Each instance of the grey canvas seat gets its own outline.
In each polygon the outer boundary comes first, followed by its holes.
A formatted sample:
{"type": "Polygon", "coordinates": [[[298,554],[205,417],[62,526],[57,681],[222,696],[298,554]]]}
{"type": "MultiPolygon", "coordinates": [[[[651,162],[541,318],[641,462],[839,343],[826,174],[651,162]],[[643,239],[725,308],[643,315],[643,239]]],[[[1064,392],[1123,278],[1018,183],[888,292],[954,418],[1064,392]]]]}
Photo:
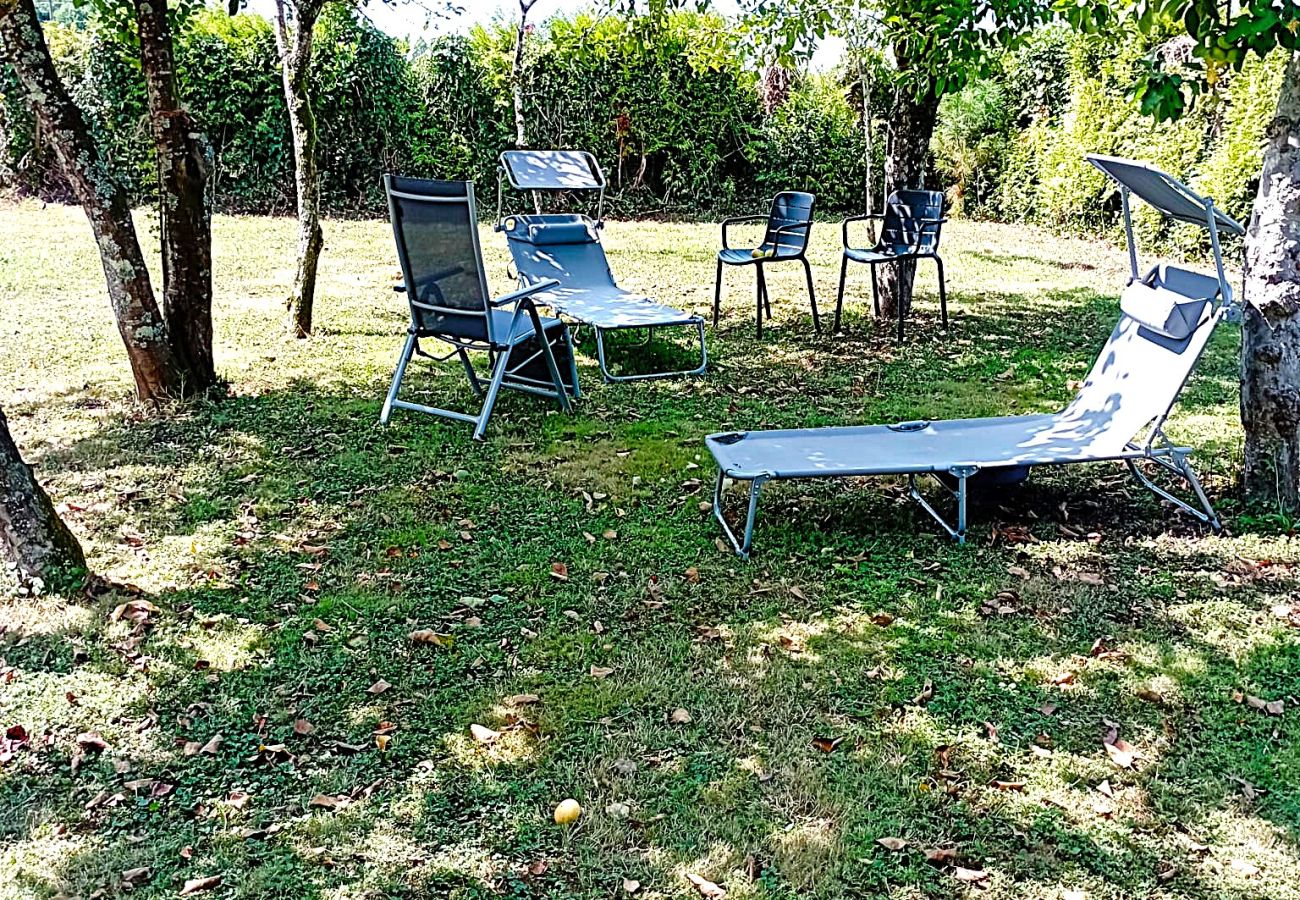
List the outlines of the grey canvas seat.
{"type": "MultiPolygon", "coordinates": [[[[621,288],[615,280],[599,236],[603,222],[583,215],[538,212],[501,217],[499,208],[497,229],[505,233],[518,278],[525,285],[554,282],[533,295],[534,300],[549,307],[562,316],[593,328],[602,375],[609,381],[626,381],[704,373],[708,367],[703,318],[621,288]],[[607,358],[605,339],[607,332],[642,328],[651,336],[655,328],[693,328],[699,343],[700,365],[690,370],[616,375],[611,371],[607,358]]],[[[534,191],[600,190],[603,205],[604,178],[593,156],[579,151],[508,151],[502,154],[500,181],[516,189],[534,191]]]]}
{"type": "Polygon", "coordinates": [[[804,266],[808,293],[815,330],[820,333],[821,328],[810,264],[806,257],[811,234],[816,196],[808,192],[788,191],[777,194],[772,200],[768,214],[731,217],[721,222],[722,249],[718,252],[713,313],[714,328],[718,326],[722,296],[724,266],[754,266],[756,273],[756,333],[761,338],[764,318],[771,319],[771,305],[766,283],[764,266],[777,262],[798,261],[804,266]],[[737,248],[730,245],[729,229],[738,224],[761,221],[766,223],[763,239],[757,247],[737,248]]]}
{"type": "Polygon", "coordinates": [[[478,238],[478,223],[472,183],[383,176],[398,258],[404,281],[394,289],[407,295],[411,323],[379,420],[386,425],[394,408],[417,411],[474,424],[474,439],[482,439],[502,387],[553,398],[568,412],[570,395],[579,396],[576,367],[565,322],[538,314],[533,296],[555,282],[543,282],[495,299],[489,295],[478,238]],[[398,398],[408,365],[414,354],[437,360],[422,350],[420,339],[436,339],[451,346],[450,356],[458,356],[475,394],[483,401],[479,414],[473,415],[407,401],[398,398]],[[484,387],[468,353],[479,350],[488,354],[492,374],[484,387]]]}
{"type": "MultiPolygon", "coordinates": [[[[839,332],[849,262],[870,265],[873,306],[874,313],[879,317],[880,311],[876,266],[882,264],[896,264],[908,260],[931,259],[936,263],[938,277],[942,325],[946,329],[948,325],[944,268],[939,252],[942,225],[946,222],[943,213],[944,198],[942,192],[917,190],[900,190],[890,194],[886,201],[884,212],[848,217],[842,223],[842,260],[833,330],[839,332]],[[850,242],[850,226],[852,222],[882,219],[881,233],[876,243],[870,248],[854,248],[850,242]]],[[[898,340],[904,337],[904,311],[901,307],[898,311],[898,340]]]]}
{"type": "Polygon", "coordinates": [[[1127,225],[1129,194],[1165,200],[1163,192],[1142,190],[1152,182],[1200,204],[1202,223],[1210,232],[1217,273],[1213,277],[1162,263],[1140,277],[1134,250],[1131,254],[1132,278],[1121,299],[1121,315],[1079,392],[1065,409],[1053,414],[826,428],[717,433],[705,440],[719,467],[714,498],[714,513],[737,552],[746,557],[751,549],[758,496],[764,482],[780,479],[906,474],[913,498],[957,540],[965,540],[968,481],[981,473],[1022,476],[1033,466],[1122,460],[1143,485],[1216,529],[1219,521],[1189,462],[1190,449],[1173,445],[1164,434],[1164,422],[1217,324],[1232,304],[1232,293],[1225,276],[1218,241],[1219,226],[1240,232],[1242,227],[1165,173],[1142,166],[1144,179],[1122,180],[1127,170],[1107,168],[1107,158],[1089,157],[1090,161],[1119,181],[1127,225]],[[724,478],[750,482],[749,505],[743,529],[738,535],[723,513],[724,478]],[[956,503],[956,521],[951,523],[918,492],[917,475],[942,476],[956,503]],[[1147,460],[1181,479],[1195,496],[1196,507],[1158,486],[1135,463],[1147,460]]]}

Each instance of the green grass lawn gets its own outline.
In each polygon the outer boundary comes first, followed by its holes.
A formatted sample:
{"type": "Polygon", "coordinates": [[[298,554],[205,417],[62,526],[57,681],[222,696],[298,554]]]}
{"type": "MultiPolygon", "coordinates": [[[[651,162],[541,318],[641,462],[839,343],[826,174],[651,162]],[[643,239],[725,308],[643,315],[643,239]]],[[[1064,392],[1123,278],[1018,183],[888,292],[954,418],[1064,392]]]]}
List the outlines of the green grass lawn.
{"type": "MultiPolygon", "coordinates": [[[[890,480],[774,484],[765,492],[753,562],[720,551],[707,505],[712,468],[701,438],[712,430],[1033,412],[1060,408],[1108,333],[1127,266],[1122,249],[1009,226],[955,222],[945,235],[954,327],[940,332],[932,269],[922,270],[916,319],[904,345],[871,320],[865,268],[854,272],[846,336],[814,338],[797,266],[771,278],[776,319],[762,341],[753,338],[751,272],[728,272],[727,318],[710,336],[713,371],[703,379],[603,386],[583,342],[584,402],[568,417],[530,396],[506,395],[483,445],[463,425],[398,411],[387,431],[375,423],[406,324],[386,222],[329,222],[315,339],[283,340],[280,301],[291,279],[293,222],[220,216],[215,226],[217,355],[229,396],[157,414],[136,408],[88,227],[77,209],[0,206],[0,400],[24,450],[114,591],[77,601],[11,598],[0,603],[0,726],[22,726],[30,740],[0,763],[0,898],[178,895],[187,881],[220,876],[200,897],[699,898],[690,875],[721,885],[728,897],[1300,898],[1300,543],[1237,502],[1236,326],[1220,329],[1170,429],[1202,450],[1196,459],[1230,527],[1217,537],[1162,507],[1111,465],[1036,473],[1026,486],[977,501],[970,545],[953,547],[890,480]],[[556,827],[551,810],[568,796],[585,808],[574,828],[556,827]],[[1114,759],[1102,740],[1115,729],[1136,757],[1114,759]],[[1254,698],[1283,703],[1281,716],[1254,707],[1254,698]]],[[[712,294],[715,225],[610,223],[605,240],[622,283],[703,313],[712,294]]],[[[471,403],[456,360],[412,366],[411,395],[436,404],[471,403]]],[[[833,305],[839,228],[819,225],[812,254],[824,311],[833,305]]],[[[493,287],[508,290],[503,240],[484,229],[493,287]]]]}

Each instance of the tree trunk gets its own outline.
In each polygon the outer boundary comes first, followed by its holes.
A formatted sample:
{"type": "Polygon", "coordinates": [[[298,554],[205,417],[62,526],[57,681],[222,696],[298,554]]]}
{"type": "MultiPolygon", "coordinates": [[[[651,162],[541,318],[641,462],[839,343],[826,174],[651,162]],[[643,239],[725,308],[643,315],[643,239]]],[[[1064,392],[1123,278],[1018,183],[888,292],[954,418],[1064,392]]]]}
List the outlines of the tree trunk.
{"type": "Polygon", "coordinates": [[[29,588],[49,588],[60,591],[71,589],[83,581],[86,573],[86,561],[80,544],[58,515],[50,499],[34,476],[30,467],[24,462],[10,433],[4,413],[0,409],[0,543],[8,560],[15,566],[20,583],[29,588]]]}
{"type": "Polygon", "coordinates": [[[139,398],[148,401],[181,396],[195,387],[185,360],[178,358],[169,339],[167,324],[159,310],[134,226],[126,192],[113,174],[113,164],[102,156],[91,136],[82,113],[72,101],[57,74],[31,0],[0,0],[0,39],[7,61],[12,65],[44,134],[54,149],[64,175],[87,216],[98,246],[111,304],[129,359],[139,398]]]}
{"type": "Polygon", "coordinates": [[[295,23],[292,33],[287,29],[284,0],[277,0],[277,39],[280,54],[283,83],[294,150],[299,239],[298,262],[292,293],[286,302],[290,334],[299,339],[311,335],[319,257],[323,247],[323,233],[320,223],[320,186],[317,154],[318,132],[310,97],[309,81],[314,26],[324,3],[319,0],[305,0],[294,5],[295,23]]]}
{"type": "Polygon", "coordinates": [[[141,59],[147,90],[150,125],[156,149],[159,182],[163,275],[163,313],[174,352],[183,360],[188,382],[181,394],[192,395],[209,389],[216,381],[212,344],[212,310],[211,217],[205,192],[208,167],[203,135],[178,99],[173,45],[166,0],[135,0],[141,59]]]}
{"type": "Polygon", "coordinates": [[[522,78],[525,41],[527,30],[527,16],[535,0],[520,0],[520,17],[518,22],[514,55],[511,72],[516,142],[517,148],[524,149],[527,145],[523,99],[522,78]]]}
{"type": "MultiPolygon", "coordinates": [[[[885,197],[897,190],[923,187],[926,161],[939,107],[939,100],[933,80],[929,80],[919,95],[912,89],[900,88],[896,93],[890,120],[891,130],[885,162],[885,197]]],[[[896,319],[900,308],[905,316],[910,314],[916,262],[910,261],[880,267],[879,291],[881,314],[885,319],[896,319]]]]}
{"type": "Polygon", "coordinates": [[[1287,67],[1274,120],[1269,126],[1261,178],[1246,241],[1246,277],[1242,355],[1241,415],[1245,433],[1245,488],[1250,495],[1293,514],[1300,511],[1300,54],[1294,54],[1287,67]]]}

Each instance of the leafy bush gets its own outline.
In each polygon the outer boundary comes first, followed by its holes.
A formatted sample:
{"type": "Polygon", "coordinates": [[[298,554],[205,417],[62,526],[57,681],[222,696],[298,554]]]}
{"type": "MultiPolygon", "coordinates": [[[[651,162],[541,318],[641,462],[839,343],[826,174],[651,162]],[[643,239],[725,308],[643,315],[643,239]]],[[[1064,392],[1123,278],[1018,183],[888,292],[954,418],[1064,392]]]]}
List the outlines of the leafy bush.
{"type": "Polygon", "coordinates": [[[960,92],[943,97],[931,146],[937,168],[948,184],[948,196],[952,215],[963,215],[969,205],[979,207],[986,203],[999,177],[1009,141],[1005,133],[1010,121],[1005,89],[994,80],[981,80],[968,83],[960,92]]]}

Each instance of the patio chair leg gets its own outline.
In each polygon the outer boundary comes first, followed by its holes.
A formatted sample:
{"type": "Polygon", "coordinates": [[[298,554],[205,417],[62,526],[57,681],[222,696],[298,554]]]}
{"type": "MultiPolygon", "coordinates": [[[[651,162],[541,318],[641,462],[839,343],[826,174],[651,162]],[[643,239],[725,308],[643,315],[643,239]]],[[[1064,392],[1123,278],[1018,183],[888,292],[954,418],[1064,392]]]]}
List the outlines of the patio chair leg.
{"type": "MultiPolygon", "coordinates": [[[[760,262],[756,267],[756,329],[757,337],[761,338],[762,336],[764,305],[766,298],[766,289],[765,278],[762,265],[760,262]]],[[[768,316],[770,319],[770,306],[768,316]]]]}
{"type": "Polygon", "coordinates": [[[877,274],[875,264],[869,264],[871,279],[873,306],[873,313],[876,318],[879,318],[881,313],[879,299],[877,274]]]}
{"type": "Polygon", "coordinates": [[[715,329],[718,327],[720,310],[721,297],[723,273],[723,264],[720,259],[717,264],[717,269],[715,287],[715,294],[713,308],[713,325],[715,329]]]}
{"type": "Polygon", "coordinates": [[[939,256],[935,255],[934,259],[936,263],[938,275],[942,326],[946,331],[949,326],[947,307],[945,282],[943,265],[939,256]]]}
{"type": "MultiPolygon", "coordinates": [[[[901,290],[896,290],[894,299],[896,304],[898,319],[897,338],[900,344],[904,338],[904,324],[905,312],[904,305],[901,301],[901,290]]],[[[901,288],[901,284],[902,280],[900,271],[896,284],[896,288],[901,288]]],[[[896,262],[895,265],[901,267],[902,262],[896,262]]]]}
{"type": "Polygon", "coordinates": [[[417,335],[413,331],[409,333],[399,359],[398,364],[382,409],[379,421],[383,426],[388,424],[393,405],[396,400],[405,372],[415,348],[417,340],[417,335]]]}
{"type": "Polygon", "coordinates": [[[482,385],[473,367],[466,350],[462,348],[458,348],[457,353],[465,370],[472,389],[476,397],[481,398],[483,394],[483,390],[482,385]]]}
{"type": "Polygon", "coordinates": [[[504,380],[509,361],[510,352],[502,352],[497,354],[490,383],[485,396],[483,405],[473,433],[473,440],[483,440],[492,413],[504,380]]]}
{"type": "Polygon", "coordinates": [[[806,258],[801,260],[805,269],[806,278],[815,331],[820,334],[822,329],[815,294],[813,279],[810,265],[806,258]]]}
{"type": "Polygon", "coordinates": [[[841,318],[846,282],[848,259],[847,255],[842,255],[841,267],[834,320],[832,332],[837,334],[841,328],[841,318]]]}

